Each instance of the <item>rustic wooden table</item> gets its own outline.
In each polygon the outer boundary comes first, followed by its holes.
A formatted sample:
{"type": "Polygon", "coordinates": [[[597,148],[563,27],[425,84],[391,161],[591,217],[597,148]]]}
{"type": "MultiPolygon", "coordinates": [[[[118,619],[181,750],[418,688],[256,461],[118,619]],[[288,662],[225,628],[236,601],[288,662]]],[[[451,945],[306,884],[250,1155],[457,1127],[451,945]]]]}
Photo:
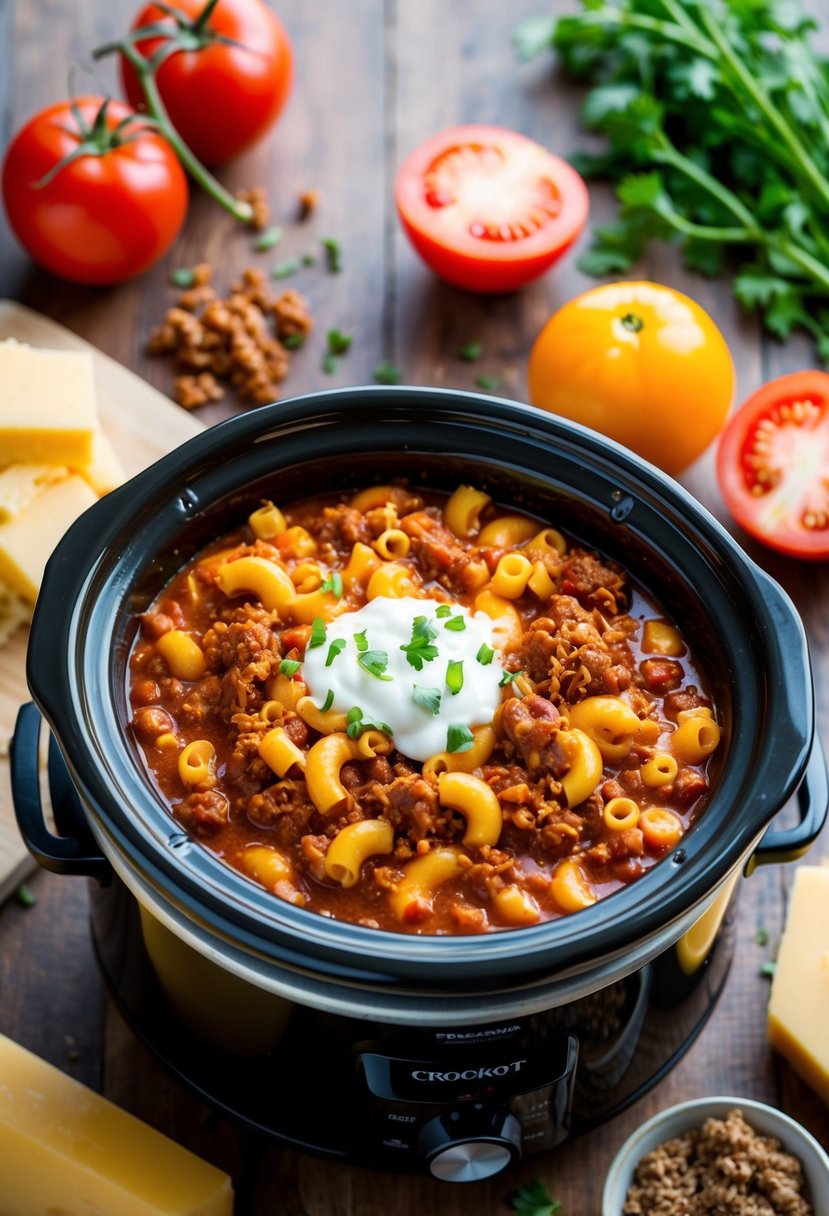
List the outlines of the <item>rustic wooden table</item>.
{"type": "MultiPolygon", "coordinates": [[[[230,188],[263,183],[287,234],[277,252],[281,260],[330,235],[343,244],[343,273],[307,268],[294,282],[312,301],[317,334],[295,360],[285,394],[371,381],[374,367],[386,358],[401,366],[406,383],[470,388],[479,373],[500,377],[504,394],[525,401],[524,367],[532,340],[552,310],[589,284],[570,261],[519,294],[487,300],[438,283],[415,258],[398,229],[392,201],[393,173],[403,155],[429,133],[460,121],[486,121],[516,128],[565,155],[579,144],[577,91],[555,74],[550,56],[519,66],[509,39],[517,22],[546,8],[540,0],[446,4],[445,0],[353,0],[348,4],[283,0],[279,7],[296,49],[297,81],[290,105],[273,136],[224,172],[230,188]],[[335,326],[353,335],[353,346],[333,377],[320,370],[325,332],[335,326]],[[312,186],[323,192],[318,214],[301,226],[295,222],[298,194],[312,186]],[[485,357],[473,366],[457,361],[456,347],[475,338],[485,344],[485,357]]],[[[85,884],[38,873],[30,882],[38,904],[28,911],[12,901],[0,910],[0,1029],[222,1166],[237,1179],[238,1213],[379,1216],[392,1209],[404,1216],[434,1211],[504,1213],[516,1185],[538,1176],[561,1201],[563,1216],[594,1216],[608,1162],[628,1133],[656,1111],[681,1099],[722,1092],[766,1100],[792,1113],[829,1147],[828,1110],[768,1049],[764,1024],[769,982],[760,973],[779,941],[793,868],[762,869],[743,884],[735,964],[719,1007],[685,1060],[647,1097],[593,1134],[488,1182],[457,1190],[423,1178],[386,1176],[325,1163],[257,1142],[195,1101],[136,1041],[105,999],[88,937],[85,884]],[[768,933],[768,945],[757,945],[759,929],[768,933]]],[[[186,227],[168,259],[140,279],[111,291],[74,288],[33,269],[0,220],[0,295],[19,299],[63,323],[163,389],[170,389],[170,371],[144,354],[146,335],[170,301],[169,268],[209,260],[224,287],[249,263],[270,267],[275,254],[250,255],[250,239],[207,199],[195,193],[186,227]]],[[[0,143],[34,111],[63,93],[68,66],[125,28],[135,7],[133,0],[77,5],[56,0],[48,5],[0,0],[0,143]]],[[[765,341],[753,321],[740,314],[725,283],[686,275],[670,251],[654,250],[640,274],[684,289],[710,311],[731,343],[742,396],[773,375],[812,364],[812,350],[795,338],[784,348],[765,341]]],[[[829,565],[807,568],[746,546],[795,598],[811,639],[821,727],[829,743],[829,565]]],[[[708,454],[684,480],[703,502],[723,518],[708,454]]],[[[608,193],[593,192],[593,223],[612,213],[608,193]]],[[[234,412],[224,401],[202,411],[207,424],[234,412]]],[[[112,86],[112,67],[96,67],[96,79],[112,86]]],[[[808,860],[829,855],[826,838],[808,860]]]]}

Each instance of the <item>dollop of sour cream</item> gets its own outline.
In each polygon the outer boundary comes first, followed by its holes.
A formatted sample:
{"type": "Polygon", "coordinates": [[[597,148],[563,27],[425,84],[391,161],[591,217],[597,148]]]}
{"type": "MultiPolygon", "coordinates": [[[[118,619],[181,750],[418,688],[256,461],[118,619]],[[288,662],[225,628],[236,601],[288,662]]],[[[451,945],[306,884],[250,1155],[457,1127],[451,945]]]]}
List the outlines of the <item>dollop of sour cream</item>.
{"type": "Polygon", "coordinates": [[[322,632],[318,627],[306,649],[302,672],[304,681],[316,705],[341,712],[362,711],[362,722],[383,723],[391,729],[397,751],[421,762],[442,751],[464,751],[471,745],[470,728],[491,722],[501,699],[500,681],[505,672],[493,643],[493,621],[484,613],[470,614],[463,606],[409,597],[377,597],[355,612],[345,613],[326,623],[323,641],[317,641],[322,632]]]}

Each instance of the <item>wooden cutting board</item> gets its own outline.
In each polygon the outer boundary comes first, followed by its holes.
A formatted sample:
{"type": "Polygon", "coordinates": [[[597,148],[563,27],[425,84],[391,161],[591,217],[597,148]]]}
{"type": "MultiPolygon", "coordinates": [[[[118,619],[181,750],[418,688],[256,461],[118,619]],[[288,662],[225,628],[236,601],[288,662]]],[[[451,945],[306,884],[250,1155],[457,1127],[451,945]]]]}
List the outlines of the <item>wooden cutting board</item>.
{"type": "MultiPolygon", "coordinates": [[[[13,338],[37,347],[90,351],[93,357],[99,413],[103,428],[113,445],[128,476],[132,476],[203,429],[200,423],[139,377],[59,324],[13,301],[0,300],[0,339],[13,338]]],[[[18,833],[12,808],[7,751],[18,707],[28,696],[25,674],[26,629],[21,628],[0,651],[0,902],[10,894],[33,864],[18,833]]]]}

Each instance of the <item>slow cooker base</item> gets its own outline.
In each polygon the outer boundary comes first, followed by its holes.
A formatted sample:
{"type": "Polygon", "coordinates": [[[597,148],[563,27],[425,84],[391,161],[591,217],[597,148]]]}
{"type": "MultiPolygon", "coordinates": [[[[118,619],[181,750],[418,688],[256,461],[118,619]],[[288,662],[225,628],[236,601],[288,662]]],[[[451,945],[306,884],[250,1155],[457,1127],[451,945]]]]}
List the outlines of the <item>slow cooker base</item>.
{"type": "Polygon", "coordinates": [[[210,1105],[249,1128],[287,1146],[330,1159],[382,1169],[411,1172],[424,1170],[424,1128],[450,1111],[499,1111],[519,1117],[524,1129],[521,1157],[547,1150],[610,1119],[658,1083],[690,1047],[712,1013],[724,985],[733,953],[735,899],[707,956],[690,976],[681,971],[674,946],[639,971],[581,1000],[511,1023],[445,1031],[435,1027],[400,1027],[330,1015],[294,1004],[277,1047],[248,1059],[203,1045],[170,1007],[144,947],[137,901],[117,878],[108,888],[91,884],[93,940],[98,961],[112,997],[130,1027],[171,1072],[210,1105]],[[423,1094],[411,1090],[422,1082],[423,1094]]]}

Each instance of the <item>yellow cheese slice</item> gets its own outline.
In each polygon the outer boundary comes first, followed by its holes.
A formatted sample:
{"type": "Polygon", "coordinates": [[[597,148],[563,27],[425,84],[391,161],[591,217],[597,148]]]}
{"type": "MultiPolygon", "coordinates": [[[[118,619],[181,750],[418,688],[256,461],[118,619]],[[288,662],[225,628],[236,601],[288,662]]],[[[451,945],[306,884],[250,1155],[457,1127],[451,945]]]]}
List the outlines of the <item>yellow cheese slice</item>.
{"type": "Polygon", "coordinates": [[[0,470],[0,523],[6,522],[24,510],[45,486],[66,476],[69,470],[64,466],[53,465],[14,464],[0,470]]]}
{"type": "Polygon", "coordinates": [[[231,1216],[233,1201],[230,1177],[7,1038],[0,1036],[0,1208],[3,1216],[94,1216],[231,1216]]]}
{"type": "Polygon", "coordinates": [[[19,463],[89,464],[92,460],[93,437],[97,427],[93,364],[89,352],[42,350],[7,340],[0,343],[0,461],[4,464],[19,463]]]}
{"type": "Polygon", "coordinates": [[[793,889],[784,933],[781,942],[771,991],[768,1015],[769,1038],[773,1047],[786,1057],[794,1069],[829,1103],[829,865],[823,866],[801,866],[795,872],[793,889]]]}
{"type": "Polygon", "coordinates": [[[73,475],[45,487],[23,511],[10,521],[0,525],[0,580],[12,590],[32,602],[36,599],[47,560],[70,524],[97,500],[95,494],[81,477],[73,475]]]}
{"type": "Polygon", "coordinates": [[[92,459],[89,464],[76,466],[73,470],[85,479],[98,496],[103,496],[123,483],[125,476],[123,468],[110,442],[99,430],[94,436],[92,459]]]}

